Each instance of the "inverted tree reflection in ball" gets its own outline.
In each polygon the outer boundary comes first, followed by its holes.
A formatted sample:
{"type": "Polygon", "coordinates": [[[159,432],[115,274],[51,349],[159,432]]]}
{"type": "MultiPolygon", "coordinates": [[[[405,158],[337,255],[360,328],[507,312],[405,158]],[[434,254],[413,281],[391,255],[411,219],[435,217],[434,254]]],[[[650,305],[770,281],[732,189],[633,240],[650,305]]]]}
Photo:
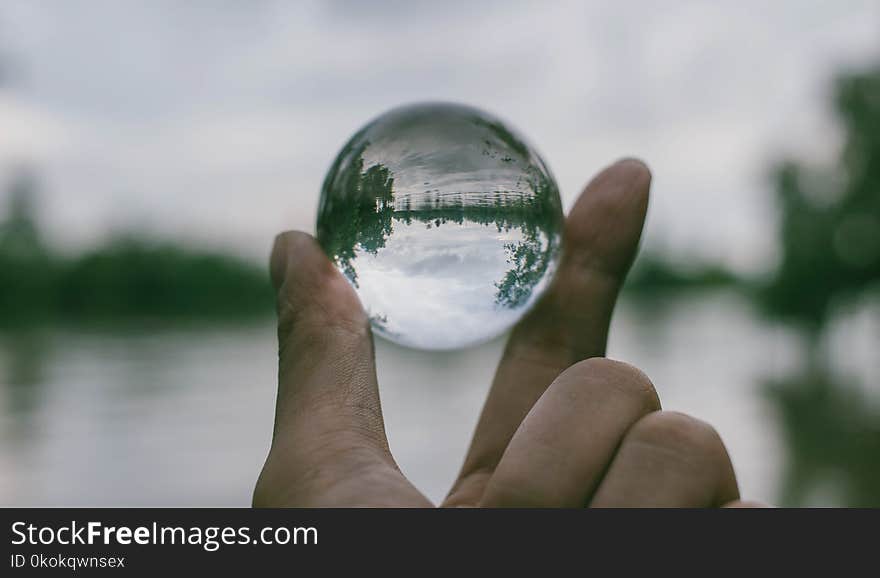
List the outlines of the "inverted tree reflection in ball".
{"type": "Polygon", "coordinates": [[[427,349],[452,349],[483,341],[503,332],[519,319],[548,284],[559,253],[563,217],[557,186],[541,159],[524,141],[492,116],[473,108],[447,104],[422,104],[399,108],[380,116],[354,135],[337,156],[323,184],[317,227],[319,242],[357,291],[377,333],[400,344],[427,349]]]}

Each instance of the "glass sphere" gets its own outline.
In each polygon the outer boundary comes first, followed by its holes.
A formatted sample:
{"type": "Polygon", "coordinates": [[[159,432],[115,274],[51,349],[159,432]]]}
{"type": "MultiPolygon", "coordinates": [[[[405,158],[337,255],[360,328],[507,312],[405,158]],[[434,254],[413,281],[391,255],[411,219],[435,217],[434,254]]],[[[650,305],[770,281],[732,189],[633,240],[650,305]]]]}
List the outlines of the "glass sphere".
{"type": "Polygon", "coordinates": [[[370,318],[375,333],[401,345],[434,350],[459,348],[488,340],[509,328],[528,310],[549,283],[560,251],[563,216],[557,185],[541,158],[521,137],[495,117],[469,106],[430,103],[405,106],[387,112],[360,129],[342,148],[325,178],[319,206],[317,230],[319,243],[356,290],[370,318]]]}

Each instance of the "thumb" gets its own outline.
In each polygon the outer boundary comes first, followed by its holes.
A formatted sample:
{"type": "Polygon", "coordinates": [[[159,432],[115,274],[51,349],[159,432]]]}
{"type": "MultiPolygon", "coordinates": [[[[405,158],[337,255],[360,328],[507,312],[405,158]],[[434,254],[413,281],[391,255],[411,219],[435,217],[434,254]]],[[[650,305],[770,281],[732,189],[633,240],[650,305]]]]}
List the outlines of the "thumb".
{"type": "Polygon", "coordinates": [[[313,237],[301,232],[285,232],[276,238],[270,261],[271,277],[277,293],[279,360],[279,382],[272,447],[263,476],[282,470],[284,476],[313,472],[327,462],[337,463],[351,457],[361,462],[375,459],[393,464],[388,447],[378,393],[372,336],[368,319],[354,290],[324,253],[313,237]],[[282,464],[281,468],[268,466],[282,464]]]}

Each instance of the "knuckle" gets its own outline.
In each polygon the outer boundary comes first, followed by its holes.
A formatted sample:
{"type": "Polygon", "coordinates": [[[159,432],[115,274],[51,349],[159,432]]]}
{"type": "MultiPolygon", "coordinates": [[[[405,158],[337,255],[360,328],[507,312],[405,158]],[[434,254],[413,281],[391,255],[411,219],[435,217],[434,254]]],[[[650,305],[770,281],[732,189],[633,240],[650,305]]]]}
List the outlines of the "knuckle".
{"type": "Polygon", "coordinates": [[[622,395],[635,399],[646,412],[656,411],[661,407],[658,395],[651,381],[642,371],[627,363],[602,357],[596,357],[581,361],[573,365],[563,372],[560,377],[578,382],[587,382],[596,387],[605,387],[613,391],[615,395],[622,395]]]}
{"type": "Polygon", "coordinates": [[[593,357],[575,363],[563,372],[563,375],[569,375],[581,379],[590,379],[600,374],[603,374],[609,371],[613,371],[618,362],[602,357],[593,357]]]}
{"type": "Polygon", "coordinates": [[[662,411],[653,413],[641,419],[633,428],[630,434],[634,440],[659,449],[700,460],[714,463],[727,460],[727,453],[720,436],[714,428],[707,423],[682,413],[670,411],[662,411]]]}

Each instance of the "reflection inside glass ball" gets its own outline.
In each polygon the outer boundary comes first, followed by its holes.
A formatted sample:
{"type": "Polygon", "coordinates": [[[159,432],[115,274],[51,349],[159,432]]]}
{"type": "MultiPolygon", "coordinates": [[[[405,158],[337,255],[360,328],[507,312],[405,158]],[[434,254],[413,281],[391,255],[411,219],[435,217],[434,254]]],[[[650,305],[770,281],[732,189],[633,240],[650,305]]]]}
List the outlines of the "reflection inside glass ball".
{"type": "Polygon", "coordinates": [[[556,183],[535,151],[498,119],[471,107],[448,104],[417,104],[394,109],[373,120],[351,138],[338,155],[326,177],[321,194],[317,227],[318,241],[356,290],[377,334],[399,344],[424,349],[455,349],[488,340],[512,326],[538,298],[552,275],[560,249],[563,215],[556,183]]]}

